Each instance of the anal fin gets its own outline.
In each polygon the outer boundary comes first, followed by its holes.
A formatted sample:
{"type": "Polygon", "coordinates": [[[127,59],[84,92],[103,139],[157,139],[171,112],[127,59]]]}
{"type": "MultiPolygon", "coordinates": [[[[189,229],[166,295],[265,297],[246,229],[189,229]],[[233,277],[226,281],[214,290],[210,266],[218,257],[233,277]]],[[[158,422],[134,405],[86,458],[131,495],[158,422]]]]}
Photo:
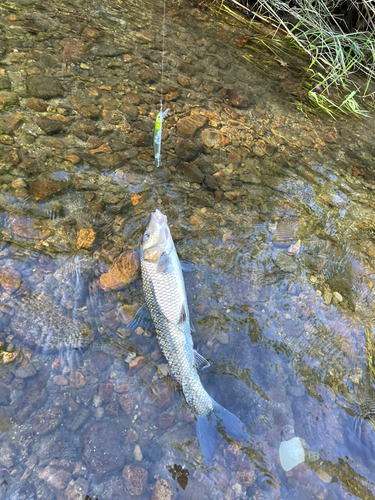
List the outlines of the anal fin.
{"type": "Polygon", "coordinates": [[[204,369],[209,367],[210,365],[210,363],[200,354],[194,349],[193,351],[194,357],[195,365],[197,369],[204,369]]]}

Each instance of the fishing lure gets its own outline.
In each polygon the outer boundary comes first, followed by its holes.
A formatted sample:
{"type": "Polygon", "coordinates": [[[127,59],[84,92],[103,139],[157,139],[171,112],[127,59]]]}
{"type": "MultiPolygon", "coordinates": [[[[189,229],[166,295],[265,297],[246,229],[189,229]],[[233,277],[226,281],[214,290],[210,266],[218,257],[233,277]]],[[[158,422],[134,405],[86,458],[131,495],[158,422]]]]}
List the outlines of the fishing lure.
{"type": "Polygon", "coordinates": [[[164,111],[164,112],[160,111],[157,116],[155,123],[153,139],[153,148],[156,166],[156,167],[160,167],[161,153],[160,155],[161,150],[162,132],[162,124],[165,117],[169,110],[169,108],[164,111]]]}

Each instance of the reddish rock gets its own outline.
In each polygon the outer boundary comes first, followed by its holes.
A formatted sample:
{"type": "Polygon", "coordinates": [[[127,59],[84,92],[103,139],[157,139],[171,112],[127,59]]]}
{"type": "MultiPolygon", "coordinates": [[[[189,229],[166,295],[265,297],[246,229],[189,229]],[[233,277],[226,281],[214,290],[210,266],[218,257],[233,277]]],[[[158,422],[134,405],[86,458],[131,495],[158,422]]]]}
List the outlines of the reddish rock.
{"type": "Polygon", "coordinates": [[[44,408],[38,411],[35,415],[33,419],[33,429],[36,434],[43,435],[48,433],[52,431],[61,423],[63,416],[63,411],[58,407],[51,408],[44,408]]]}
{"type": "Polygon", "coordinates": [[[254,467],[249,464],[247,465],[243,465],[237,472],[237,479],[240,484],[246,488],[250,486],[255,482],[256,478],[254,467]]]}
{"type": "Polygon", "coordinates": [[[19,217],[19,218],[11,222],[10,226],[14,234],[20,237],[28,239],[43,239],[49,235],[50,231],[44,228],[40,224],[34,223],[30,218],[26,217],[19,217]]]}
{"type": "Polygon", "coordinates": [[[48,107],[48,103],[45,101],[35,98],[30,98],[27,102],[27,107],[28,105],[29,109],[40,112],[44,112],[46,111],[48,107]]]}
{"type": "Polygon", "coordinates": [[[177,122],[177,131],[180,136],[185,137],[193,137],[197,130],[205,125],[207,121],[207,118],[203,116],[197,114],[193,114],[193,115],[182,118],[177,122]]]}
{"type": "Polygon", "coordinates": [[[0,269],[0,284],[2,288],[6,293],[11,294],[18,289],[21,285],[21,274],[17,270],[7,269],[0,269]]]}
{"type": "Polygon", "coordinates": [[[110,383],[103,383],[99,385],[99,389],[98,394],[103,400],[103,401],[107,403],[110,401],[113,387],[114,386],[110,383]]]}
{"type": "Polygon", "coordinates": [[[130,361],[129,366],[128,375],[132,375],[136,372],[146,364],[146,359],[142,356],[138,356],[140,357],[136,357],[134,360],[130,361]]]}
{"type": "Polygon", "coordinates": [[[113,404],[111,403],[106,406],[106,411],[111,415],[119,416],[118,415],[119,409],[119,405],[117,404],[113,404]]]}
{"type": "Polygon", "coordinates": [[[130,414],[131,414],[134,409],[135,405],[135,401],[132,395],[128,393],[124,394],[122,394],[119,399],[119,402],[125,414],[129,415],[130,414]]]}
{"type": "Polygon", "coordinates": [[[175,416],[172,414],[164,414],[166,415],[162,415],[158,420],[156,424],[159,428],[164,430],[170,427],[173,423],[175,419],[175,416]]]}
{"type": "Polygon", "coordinates": [[[11,134],[9,133],[15,130],[23,123],[21,118],[17,116],[7,115],[1,115],[0,118],[0,133],[3,134],[11,134]]]}
{"type": "Polygon", "coordinates": [[[127,382],[114,387],[114,391],[118,393],[122,394],[129,391],[130,385],[130,381],[127,382]]]}
{"type": "Polygon", "coordinates": [[[164,479],[158,479],[155,484],[153,488],[152,499],[150,500],[175,500],[176,496],[174,488],[171,482],[168,481],[164,479]]]}
{"type": "Polygon", "coordinates": [[[33,181],[32,181],[30,185],[30,189],[31,193],[37,201],[43,201],[53,195],[62,191],[63,189],[63,185],[51,179],[48,174],[42,174],[42,175],[33,181]]]}
{"type": "Polygon", "coordinates": [[[59,386],[64,386],[68,385],[69,382],[68,381],[64,376],[60,375],[56,375],[53,379],[54,384],[55,384],[59,386]]]}
{"type": "Polygon", "coordinates": [[[70,383],[70,386],[74,388],[81,388],[85,386],[86,382],[85,378],[81,372],[77,371],[72,371],[68,378],[70,383]]]}
{"type": "Polygon", "coordinates": [[[139,438],[138,434],[134,429],[130,428],[131,429],[128,429],[125,440],[125,442],[130,443],[135,443],[138,439],[139,438]]]}
{"type": "Polygon", "coordinates": [[[220,145],[222,138],[222,133],[215,129],[206,129],[202,131],[201,136],[201,140],[204,145],[209,148],[211,148],[217,145],[220,145]]]}
{"type": "Polygon", "coordinates": [[[147,470],[140,466],[136,464],[131,464],[125,466],[123,470],[122,475],[126,489],[131,496],[138,496],[142,494],[145,489],[146,484],[147,480],[147,470]]]}
{"type": "Polygon", "coordinates": [[[229,100],[232,106],[239,108],[248,108],[250,104],[254,104],[254,99],[251,98],[249,94],[242,90],[234,90],[229,92],[229,100]]]}
{"type": "Polygon", "coordinates": [[[77,62],[80,61],[84,54],[86,46],[81,40],[77,39],[67,39],[62,42],[63,48],[62,55],[64,59],[77,62]]]}
{"type": "Polygon", "coordinates": [[[117,290],[126,287],[137,278],[139,273],[139,256],[137,252],[132,251],[130,252],[125,252],[119,257],[105,274],[101,275],[99,282],[101,287],[105,290],[117,290]]]}

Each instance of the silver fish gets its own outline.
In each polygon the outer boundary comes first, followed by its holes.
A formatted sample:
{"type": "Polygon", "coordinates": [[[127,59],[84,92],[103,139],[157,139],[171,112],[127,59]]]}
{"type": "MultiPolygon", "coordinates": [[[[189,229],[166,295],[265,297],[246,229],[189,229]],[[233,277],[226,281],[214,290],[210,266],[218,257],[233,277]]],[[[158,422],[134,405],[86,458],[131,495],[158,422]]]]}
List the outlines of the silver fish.
{"type": "Polygon", "coordinates": [[[181,266],[167,222],[167,217],[157,210],[151,214],[149,223],[143,237],[141,248],[141,264],[143,288],[146,303],[150,313],[160,347],[169,365],[172,374],[182,387],[187,402],[194,411],[197,421],[197,434],[205,464],[209,464],[216,449],[218,433],[236,438],[248,440],[249,436],[245,430],[244,425],[239,419],[222,407],[211,398],[202,385],[196,369],[203,365],[208,366],[208,362],[194,350],[190,322],[187,298],[181,266]]]}

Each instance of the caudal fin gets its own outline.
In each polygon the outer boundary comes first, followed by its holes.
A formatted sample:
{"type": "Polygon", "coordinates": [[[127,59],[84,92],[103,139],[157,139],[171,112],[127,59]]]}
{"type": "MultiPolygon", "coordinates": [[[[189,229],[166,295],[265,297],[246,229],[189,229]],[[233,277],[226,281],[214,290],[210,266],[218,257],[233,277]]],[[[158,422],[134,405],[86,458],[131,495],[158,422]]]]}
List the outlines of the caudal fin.
{"type": "Polygon", "coordinates": [[[209,465],[213,457],[215,451],[218,445],[218,440],[220,436],[224,438],[228,437],[235,440],[248,441],[250,438],[243,423],[234,415],[221,406],[213,400],[213,410],[205,415],[197,415],[197,435],[205,464],[209,465]]]}

